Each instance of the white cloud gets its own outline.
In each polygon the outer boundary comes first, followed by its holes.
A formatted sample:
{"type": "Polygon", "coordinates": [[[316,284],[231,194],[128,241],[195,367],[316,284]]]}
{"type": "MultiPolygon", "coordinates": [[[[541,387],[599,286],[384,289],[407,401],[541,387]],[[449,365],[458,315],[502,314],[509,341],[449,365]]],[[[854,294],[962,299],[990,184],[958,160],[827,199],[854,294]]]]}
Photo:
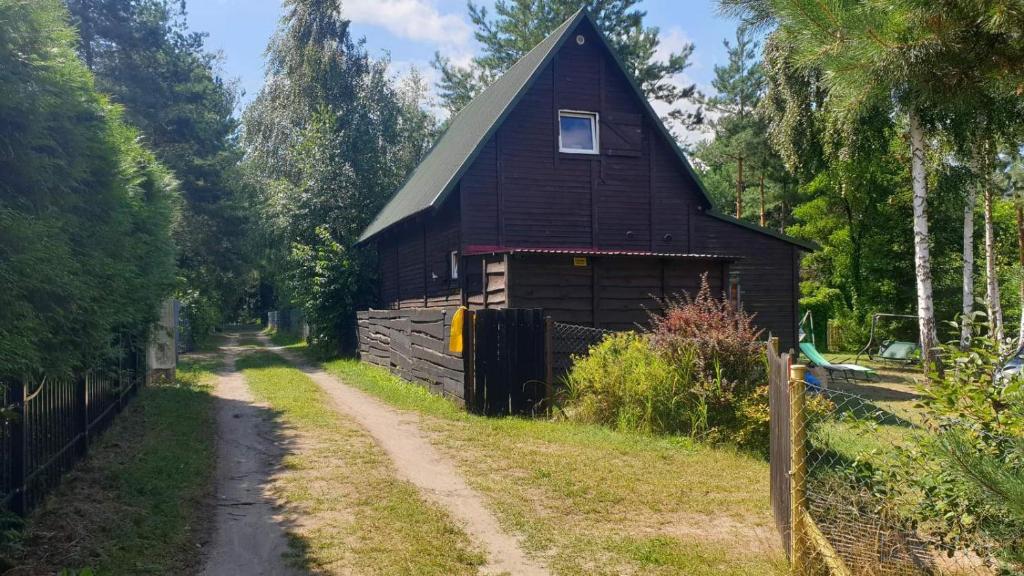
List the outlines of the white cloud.
{"type": "MultiPolygon", "coordinates": [[[[680,52],[684,47],[693,42],[680,26],[673,26],[660,34],[660,42],[651,60],[662,62],[666,61],[671,54],[680,52]]],[[[700,56],[700,47],[694,51],[689,60],[690,65],[687,70],[668,79],[669,83],[680,88],[694,85],[695,81],[688,71],[702,68],[700,56]]],[[[675,129],[682,142],[688,144],[694,144],[709,137],[708,133],[698,130],[686,130],[669,121],[669,127],[675,129]]],[[[651,101],[652,107],[659,116],[665,117],[674,107],[660,101],[651,101]]],[[[685,112],[693,112],[698,108],[695,104],[688,102],[682,102],[678,107],[685,112]]],[[[707,95],[713,90],[711,86],[698,84],[697,89],[707,95]]]]}
{"type": "Polygon", "coordinates": [[[443,52],[463,53],[471,38],[471,30],[467,22],[459,15],[450,13],[442,14],[430,0],[348,0],[343,3],[343,15],[354,22],[381,27],[398,37],[417,41],[433,43],[444,48],[443,52]]]}

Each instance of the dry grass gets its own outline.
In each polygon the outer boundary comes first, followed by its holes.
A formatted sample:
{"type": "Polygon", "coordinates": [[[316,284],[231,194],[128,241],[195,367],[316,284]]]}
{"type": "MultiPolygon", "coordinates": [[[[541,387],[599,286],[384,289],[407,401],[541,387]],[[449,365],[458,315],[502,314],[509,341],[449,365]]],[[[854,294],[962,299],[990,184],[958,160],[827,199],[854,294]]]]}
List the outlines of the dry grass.
{"type": "Polygon", "coordinates": [[[198,570],[198,547],[208,536],[211,527],[209,507],[215,456],[213,384],[219,357],[197,355],[179,365],[178,382],[144,387],[93,446],[89,455],[65,478],[56,492],[28,520],[21,554],[9,575],[51,574],[64,570],[90,569],[96,575],[149,574],[190,574],[198,570]]]}
{"type": "Polygon", "coordinates": [[[476,574],[485,559],[482,553],[473,548],[467,536],[437,507],[424,501],[413,485],[397,479],[387,456],[359,426],[331,409],[327,397],[312,380],[271,353],[257,353],[238,361],[255,396],[279,414],[278,423],[292,448],[274,479],[273,488],[288,522],[292,561],[315,574],[445,575],[476,574]]]}
{"type": "Polygon", "coordinates": [[[683,438],[655,438],[569,423],[514,418],[490,419],[467,415],[451,403],[374,367],[349,360],[335,360],[324,367],[349,383],[375,395],[397,407],[421,412],[435,443],[455,461],[472,486],[483,493],[506,527],[521,535],[527,548],[542,555],[555,573],[564,575],[675,574],[698,575],[761,575],[786,573],[786,566],[770,516],[768,497],[768,465],[761,460],[732,450],[707,447],[683,438]]]}

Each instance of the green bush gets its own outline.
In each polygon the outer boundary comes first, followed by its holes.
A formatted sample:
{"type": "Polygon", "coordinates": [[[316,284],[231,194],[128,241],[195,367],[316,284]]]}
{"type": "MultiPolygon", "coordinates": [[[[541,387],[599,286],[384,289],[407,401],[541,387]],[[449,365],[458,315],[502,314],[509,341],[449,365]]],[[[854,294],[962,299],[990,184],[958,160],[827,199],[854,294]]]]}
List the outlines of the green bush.
{"type": "Polygon", "coordinates": [[[655,352],[647,336],[629,332],[609,335],[600,343],[592,348],[588,356],[577,359],[567,378],[568,396],[567,413],[573,420],[608,425],[617,429],[653,434],[678,433],[692,434],[702,432],[707,428],[706,410],[701,407],[694,383],[696,374],[696,357],[692,354],[682,354],[677,361],[670,361],[665,355],[655,352]]]}

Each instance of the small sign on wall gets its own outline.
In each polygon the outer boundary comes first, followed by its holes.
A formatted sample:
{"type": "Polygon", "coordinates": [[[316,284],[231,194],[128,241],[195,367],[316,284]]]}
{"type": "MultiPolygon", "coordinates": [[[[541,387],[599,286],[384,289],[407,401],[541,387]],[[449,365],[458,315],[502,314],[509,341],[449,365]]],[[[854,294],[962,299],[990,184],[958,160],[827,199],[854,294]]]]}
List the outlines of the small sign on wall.
{"type": "Polygon", "coordinates": [[[576,267],[588,267],[588,257],[573,257],[573,265],[576,267]]]}

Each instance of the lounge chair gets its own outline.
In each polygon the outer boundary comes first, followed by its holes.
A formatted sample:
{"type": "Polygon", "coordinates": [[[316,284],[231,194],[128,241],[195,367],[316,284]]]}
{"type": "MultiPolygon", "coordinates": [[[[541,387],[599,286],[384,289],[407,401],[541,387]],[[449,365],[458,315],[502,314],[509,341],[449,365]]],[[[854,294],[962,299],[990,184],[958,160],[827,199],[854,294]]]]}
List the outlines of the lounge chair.
{"type": "Polygon", "coordinates": [[[875,371],[869,368],[854,364],[834,364],[828,361],[816,348],[813,343],[808,342],[800,343],[801,352],[809,359],[812,364],[826,370],[830,379],[839,379],[847,381],[860,380],[873,380],[877,379],[877,375],[875,371]]]}

